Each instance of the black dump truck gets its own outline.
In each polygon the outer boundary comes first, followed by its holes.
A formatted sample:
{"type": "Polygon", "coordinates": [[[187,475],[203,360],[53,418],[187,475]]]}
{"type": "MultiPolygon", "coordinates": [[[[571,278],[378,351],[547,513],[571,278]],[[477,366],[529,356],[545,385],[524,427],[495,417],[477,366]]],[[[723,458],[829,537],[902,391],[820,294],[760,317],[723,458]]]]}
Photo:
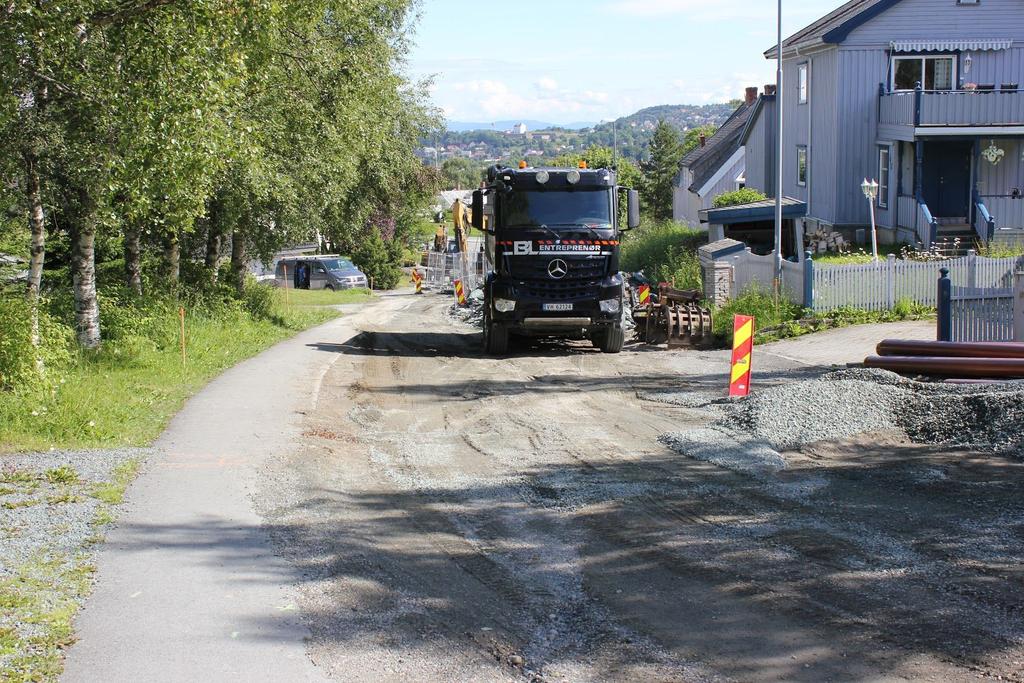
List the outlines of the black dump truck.
{"type": "Polygon", "coordinates": [[[488,272],[484,287],[484,352],[496,355],[507,353],[511,335],[589,339],[605,353],[618,353],[623,347],[623,281],[619,271],[620,233],[639,225],[639,203],[637,191],[617,186],[615,170],[579,168],[531,168],[521,164],[518,170],[497,165],[489,168],[484,188],[473,193],[472,224],[486,233],[488,272]],[[627,226],[619,226],[620,199],[625,195],[627,226]]]}

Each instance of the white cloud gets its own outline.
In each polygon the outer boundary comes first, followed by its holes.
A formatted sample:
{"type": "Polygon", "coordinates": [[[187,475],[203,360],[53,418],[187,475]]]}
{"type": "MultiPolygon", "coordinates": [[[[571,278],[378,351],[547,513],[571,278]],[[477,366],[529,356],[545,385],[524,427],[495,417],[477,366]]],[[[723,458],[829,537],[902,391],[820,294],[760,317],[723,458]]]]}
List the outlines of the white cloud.
{"type": "Polygon", "coordinates": [[[502,80],[480,79],[447,83],[442,82],[432,95],[434,102],[451,116],[450,112],[464,113],[477,112],[471,115],[474,119],[482,115],[488,119],[527,118],[558,121],[600,119],[609,117],[609,104],[612,100],[611,95],[602,91],[561,89],[553,79],[546,77],[537,81],[512,84],[502,80]]]}
{"type": "Polygon", "coordinates": [[[539,89],[545,91],[554,91],[558,90],[558,82],[552,78],[546,76],[539,79],[536,84],[539,89]]]}

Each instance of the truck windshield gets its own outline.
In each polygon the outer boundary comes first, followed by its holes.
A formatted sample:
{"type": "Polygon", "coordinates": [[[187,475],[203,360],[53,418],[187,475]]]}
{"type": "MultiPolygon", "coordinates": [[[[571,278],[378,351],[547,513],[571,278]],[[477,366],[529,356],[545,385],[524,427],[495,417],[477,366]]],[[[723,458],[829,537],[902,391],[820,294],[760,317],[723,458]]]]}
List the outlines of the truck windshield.
{"type": "Polygon", "coordinates": [[[514,191],[503,199],[504,227],[538,227],[542,225],[557,229],[581,225],[592,227],[612,227],[612,192],[606,188],[593,190],[568,190],[514,191]]]}

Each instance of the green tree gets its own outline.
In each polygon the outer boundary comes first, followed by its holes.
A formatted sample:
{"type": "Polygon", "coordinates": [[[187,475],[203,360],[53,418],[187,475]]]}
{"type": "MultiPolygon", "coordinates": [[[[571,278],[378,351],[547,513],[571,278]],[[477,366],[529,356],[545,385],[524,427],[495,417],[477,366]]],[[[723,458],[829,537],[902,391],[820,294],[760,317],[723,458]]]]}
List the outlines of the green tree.
{"type": "Polygon", "coordinates": [[[650,214],[656,221],[671,220],[672,216],[674,182],[679,170],[679,164],[683,154],[683,149],[678,131],[662,119],[655,130],[649,145],[649,160],[642,164],[644,199],[650,214]]]}
{"type": "Polygon", "coordinates": [[[699,146],[701,136],[705,136],[705,139],[710,138],[717,130],[716,126],[709,124],[707,125],[699,126],[686,131],[682,144],[682,152],[684,156],[699,146]]]}
{"type": "Polygon", "coordinates": [[[483,167],[468,159],[460,157],[446,159],[441,166],[441,178],[445,189],[474,189],[478,187],[483,177],[483,167]]]}

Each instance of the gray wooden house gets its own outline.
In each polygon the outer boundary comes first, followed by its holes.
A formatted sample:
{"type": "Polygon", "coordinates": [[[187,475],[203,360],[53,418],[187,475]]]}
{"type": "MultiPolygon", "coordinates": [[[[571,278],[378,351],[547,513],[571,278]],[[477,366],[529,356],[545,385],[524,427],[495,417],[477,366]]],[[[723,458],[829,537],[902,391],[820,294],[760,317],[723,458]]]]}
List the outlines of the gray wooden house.
{"type": "MultiPolygon", "coordinates": [[[[1024,112],[1024,0],[852,0],[783,42],[784,164],[783,195],[805,203],[805,229],[814,230],[819,226],[846,231],[863,228],[869,223],[869,205],[860,188],[863,178],[875,178],[880,186],[875,206],[882,239],[929,244],[958,237],[968,242],[1024,238],[1024,112]]],[[[774,130],[777,116],[774,98],[761,96],[743,136],[746,185],[775,195],[774,130]]],[[[775,59],[774,46],[765,57],[775,59]]]]}
{"type": "Polygon", "coordinates": [[[673,196],[673,221],[699,226],[699,211],[711,206],[714,198],[724,193],[745,187],[745,169],[744,148],[739,139],[747,124],[753,107],[757,100],[757,87],[746,88],[745,98],[742,103],[713,135],[701,141],[699,146],[688,153],[681,159],[679,171],[674,181],[673,196]]]}

